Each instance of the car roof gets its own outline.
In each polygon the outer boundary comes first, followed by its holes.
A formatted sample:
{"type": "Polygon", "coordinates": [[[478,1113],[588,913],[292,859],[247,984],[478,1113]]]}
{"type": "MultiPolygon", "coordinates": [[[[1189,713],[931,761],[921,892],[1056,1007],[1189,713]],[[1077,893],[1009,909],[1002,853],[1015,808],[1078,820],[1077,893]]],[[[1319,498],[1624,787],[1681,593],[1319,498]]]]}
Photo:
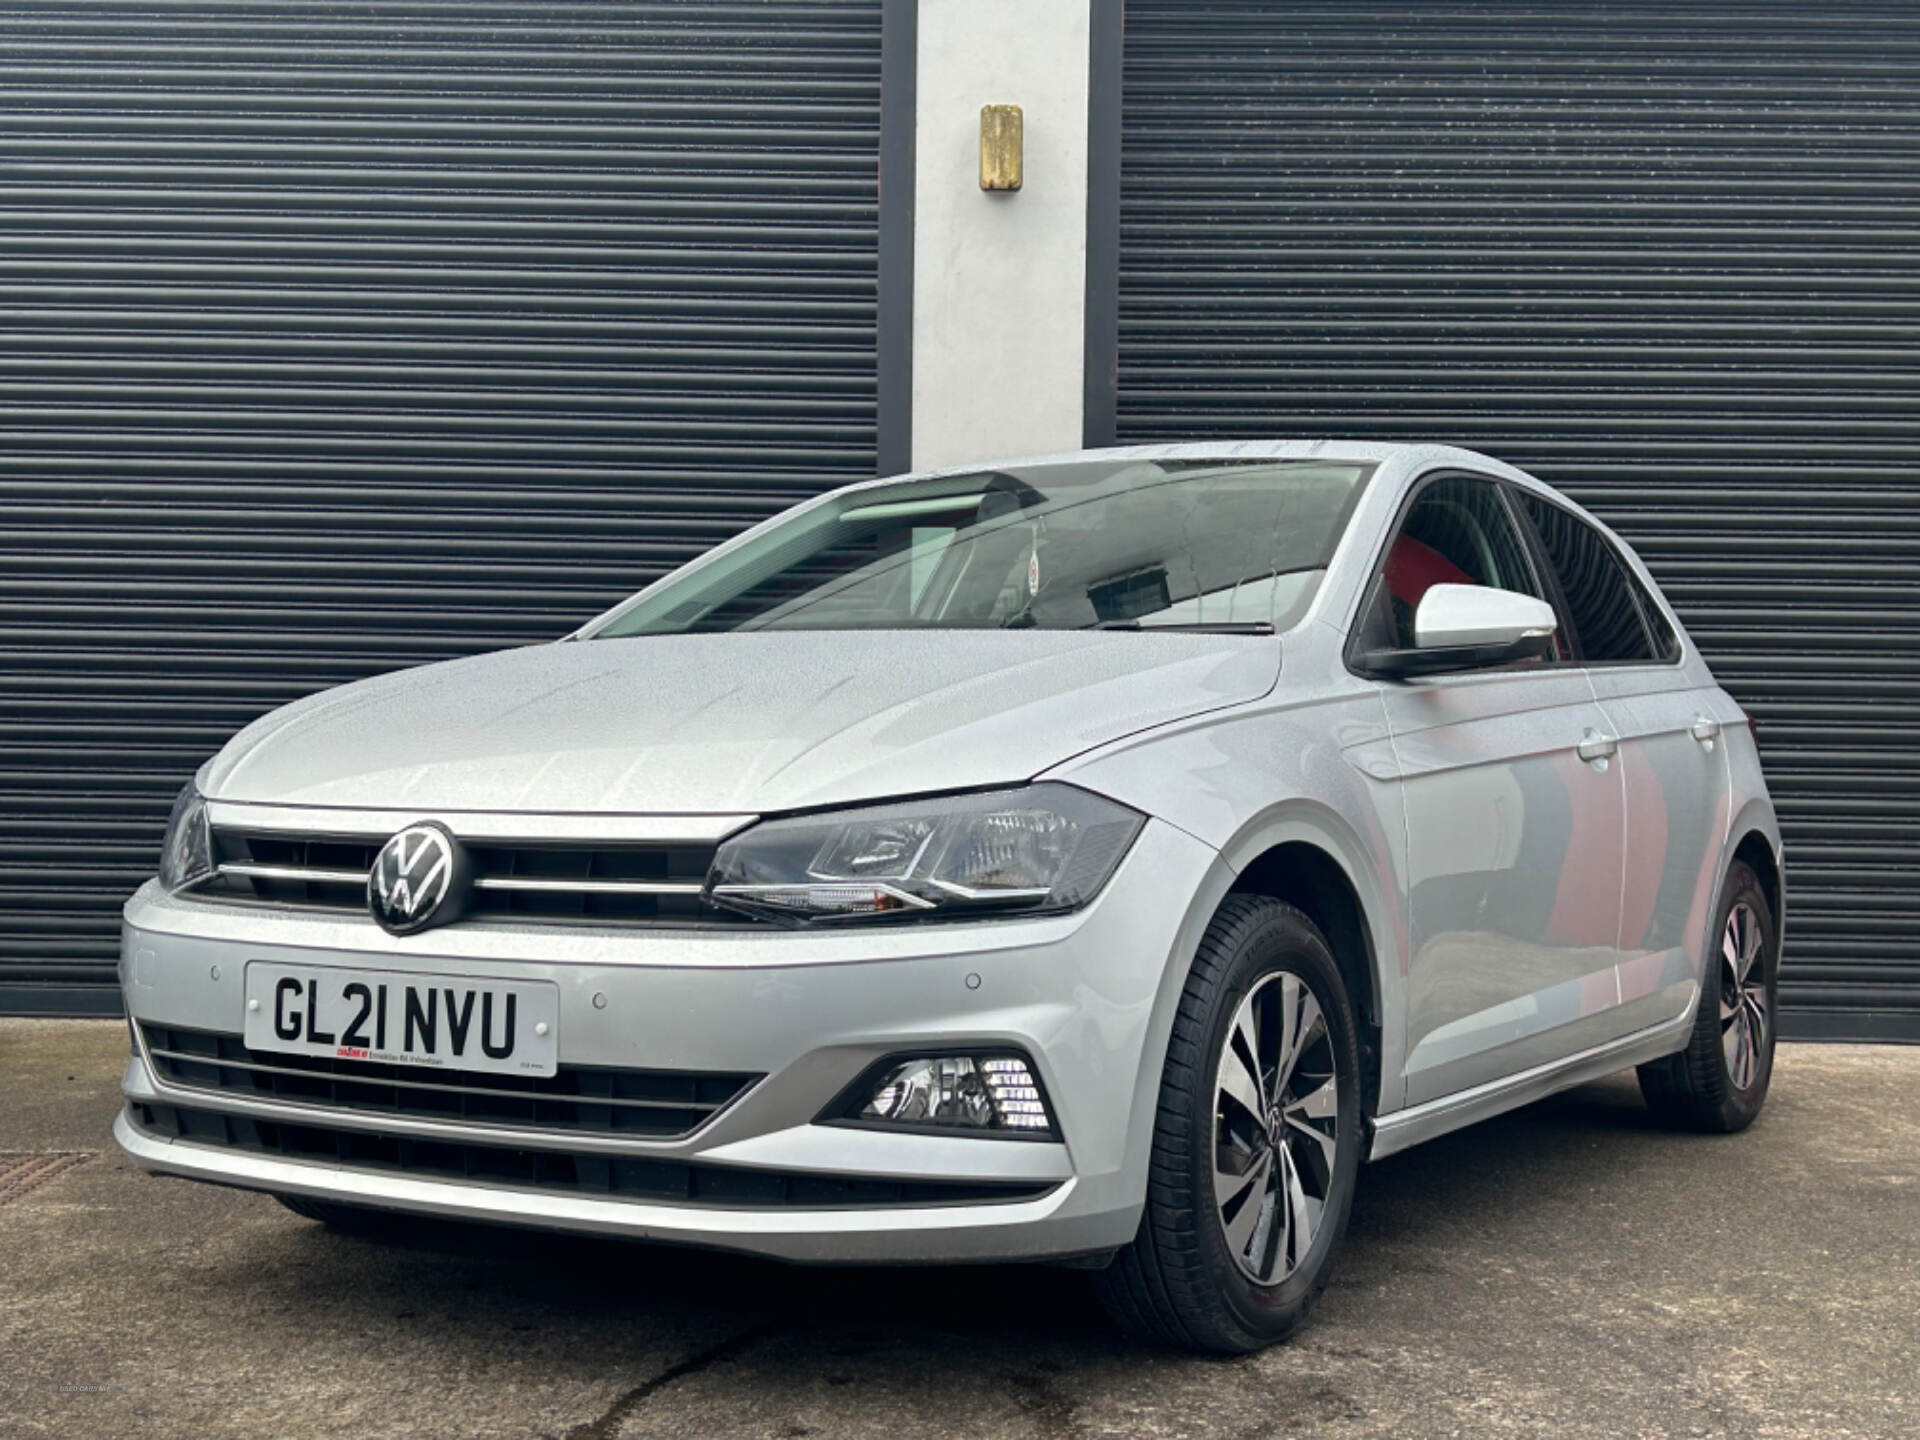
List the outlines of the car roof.
{"type": "Polygon", "coordinates": [[[907,472],[863,485],[973,473],[991,469],[1010,469],[1101,460],[1219,460],[1302,459],[1361,462],[1422,470],[1438,464],[1456,464],[1513,478],[1527,478],[1522,471],[1481,453],[1452,445],[1329,439],[1303,440],[1248,440],[1181,442],[1110,447],[980,459],[963,463],[907,472]]]}
{"type": "Polygon", "coordinates": [[[898,474],[842,487],[847,492],[906,481],[1095,460],[1318,460],[1369,463],[1379,466],[1384,480],[1396,490],[1419,474],[1440,467],[1459,467],[1506,480],[1553,499],[1605,533],[1630,555],[1643,580],[1650,580],[1642,561],[1611,527],[1563,492],[1525,471],[1481,452],[1448,444],[1323,438],[1319,439],[1194,441],[1108,447],[979,460],[898,474]]]}
{"type": "Polygon", "coordinates": [[[1390,442],[1327,438],[1322,439],[1194,441],[1107,447],[978,460],[897,474],[844,487],[853,490],[914,480],[1096,460],[1318,460],[1369,463],[1379,466],[1387,483],[1396,486],[1436,467],[1460,467],[1507,480],[1552,498],[1619,541],[1619,537],[1587,509],[1539,478],[1482,452],[1448,444],[1419,442],[1390,442]]]}

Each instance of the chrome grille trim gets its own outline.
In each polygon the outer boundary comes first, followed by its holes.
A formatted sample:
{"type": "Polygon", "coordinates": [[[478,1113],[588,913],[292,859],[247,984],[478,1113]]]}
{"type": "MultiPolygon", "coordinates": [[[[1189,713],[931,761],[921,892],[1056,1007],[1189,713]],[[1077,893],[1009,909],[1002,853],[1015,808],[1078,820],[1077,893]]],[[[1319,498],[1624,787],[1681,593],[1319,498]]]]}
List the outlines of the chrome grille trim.
{"type": "Polygon", "coordinates": [[[670,895],[697,896],[704,893],[704,883],[688,882],[667,882],[553,878],[524,876],[485,876],[474,880],[475,888],[485,890],[623,895],[670,895]]]}
{"type": "MultiPolygon", "coordinates": [[[[478,921],[698,925],[741,924],[741,919],[716,909],[706,899],[706,882],[716,848],[713,844],[654,839],[621,840],[483,838],[461,835],[474,872],[467,916],[478,921]]],[[[365,913],[369,873],[387,836],[341,834],[317,829],[263,831],[212,825],[214,872],[194,888],[195,898],[285,905],[290,907],[365,913]]]]}
{"type": "Polygon", "coordinates": [[[248,862],[222,862],[217,868],[216,874],[252,878],[276,879],[314,883],[351,885],[364,887],[369,879],[366,871],[338,870],[259,864],[248,862]]]}
{"type": "MultiPolygon", "coordinates": [[[[580,879],[525,876],[485,876],[475,879],[475,888],[487,890],[620,895],[668,895],[697,896],[704,893],[704,883],[635,881],[584,878],[580,879]]],[[[243,862],[222,862],[217,868],[218,875],[364,887],[369,879],[368,872],[243,862]]]]}

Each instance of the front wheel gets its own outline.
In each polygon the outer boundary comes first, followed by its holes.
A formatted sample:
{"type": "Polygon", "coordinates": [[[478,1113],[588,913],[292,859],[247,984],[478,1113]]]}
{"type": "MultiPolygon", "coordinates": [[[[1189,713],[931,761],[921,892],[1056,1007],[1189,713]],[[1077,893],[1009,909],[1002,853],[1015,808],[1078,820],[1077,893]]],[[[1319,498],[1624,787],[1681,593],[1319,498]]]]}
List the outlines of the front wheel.
{"type": "Polygon", "coordinates": [[[1778,946],[1771,909],[1757,875],[1745,862],[1735,862],[1728,874],[1715,930],[1716,948],[1709,956],[1694,1025],[1686,1050],[1638,1067],[1639,1084],[1650,1109],[1668,1125],[1710,1133],[1732,1133],[1748,1127],[1759,1114],[1769,1089],[1776,1037],[1778,946]]]}
{"type": "Polygon", "coordinates": [[[1222,903],[1200,945],[1177,1012],[1161,1085],[1145,1209],[1136,1238],[1097,1280],[1103,1303],[1122,1326],[1153,1340],[1199,1351],[1243,1354],[1282,1339],[1302,1324],[1326,1284],[1349,1217],[1363,1142],[1357,1026],[1345,985],[1326,941],[1308,917],[1294,907],[1261,897],[1235,896],[1222,903]]]}

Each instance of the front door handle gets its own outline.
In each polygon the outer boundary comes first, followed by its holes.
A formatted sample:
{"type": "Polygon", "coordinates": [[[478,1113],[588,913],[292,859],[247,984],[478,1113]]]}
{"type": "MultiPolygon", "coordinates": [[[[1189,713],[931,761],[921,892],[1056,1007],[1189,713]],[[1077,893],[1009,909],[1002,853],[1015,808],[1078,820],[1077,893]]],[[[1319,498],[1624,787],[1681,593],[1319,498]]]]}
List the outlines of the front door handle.
{"type": "Polygon", "coordinates": [[[1696,718],[1691,728],[1691,735],[1706,748],[1711,751],[1714,742],[1720,732],[1720,725],[1705,715],[1696,718]]]}
{"type": "Polygon", "coordinates": [[[1576,748],[1578,756],[1584,761],[1593,762],[1604,760],[1616,754],[1618,744],[1617,739],[1588,728],[1576,748]]]}

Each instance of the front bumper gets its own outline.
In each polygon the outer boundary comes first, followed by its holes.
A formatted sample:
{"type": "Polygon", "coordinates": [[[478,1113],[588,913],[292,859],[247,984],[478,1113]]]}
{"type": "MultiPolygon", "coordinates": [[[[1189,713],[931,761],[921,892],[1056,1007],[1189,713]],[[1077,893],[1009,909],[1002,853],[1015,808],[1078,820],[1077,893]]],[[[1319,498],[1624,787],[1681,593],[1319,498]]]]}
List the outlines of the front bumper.
{"type": "Polygon", "coordinates": [[[244,1027],[244,966],[256,960],[444,974],[485,972],[559,985],[562,1065],[754,1072],[766,1077],[698,1130],[678,1140],[647,1140],[384,1114],[169,1083],[140,1046],[128,1065],[118,1143],[144,1169],[217,1183],[423,1213],[713,1246],[807,1261],[929,1261],[1037,1258],[1109,1249],[1132,1239],[1144,1198],[1146,1161],[1166,1036],[1196,904],[1223,883],[1218,854],[1176,827],[1150,822],[1097,902],[1075,916],[853,931],[665,931],[469,925],[393,938],[367,920],[179,899],[148,885],[127,904],[121,969],[128,1013],[137,1022],[238,1035],[244,1027]],[[319,1125],[360,1135],[647,1160],[811,1178],[1020,1185],[1026,1197],[979,1203],[737,1206],[620,1199],[286,1155],[166,1134],[140,1119],[174,1106],[213,1112],[252,1124],[319,1125]],[[1014,1047],[1033,1058],[1053,1108],[1060,1142],[897,1132],[814,1123],[822,1108],[882,1055],[942,1048],[1014,1047]]]}

